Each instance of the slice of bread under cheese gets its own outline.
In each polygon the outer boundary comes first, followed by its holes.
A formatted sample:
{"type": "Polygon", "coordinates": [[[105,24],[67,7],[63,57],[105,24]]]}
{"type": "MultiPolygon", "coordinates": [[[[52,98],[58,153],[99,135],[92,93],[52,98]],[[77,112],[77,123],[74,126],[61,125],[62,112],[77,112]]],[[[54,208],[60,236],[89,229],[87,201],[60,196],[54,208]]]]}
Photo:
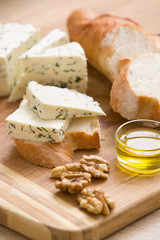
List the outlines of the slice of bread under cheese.
{"type": "MultiPolygon", "coordinates": [[[[69,43],[69,39],[66,33],[57,28],[53,30],[52,30],[35,45],[32,48],[25,52],[25,54],[18,60],[21,62],[23,58],[30,57],[31,57],[30,54],[35,52],[40,54],[42,52],[50,48],[51,48],[63,45],[69,43]]],[[[21,63],[21,77],[12,91],[10,97],[9,96],[9,101],[15,101],[21,98],[25,92],[25,85],[27,81],[25,77],[22,76],[26,74],[25,73],[27,69],[27,67],[23,68],[23,66],[21,63]]],[[[30,74],[31,76],[31,71],[30,74]]]]}
{"type": "Polygon", "coordinates": [[[5,24],[0,24],[0,78],[0,96],[5,96],[9,95],[11,91],[14,87],[15,86],[17,81],[19,81],[21,72],[20,69],[20,62],[18,58],[21,55],[39,41],[40,37],[40,33],[39,29],[36,28],[29,24],[23,25],[16,23],[9,23],[5,24]]]}
{"type": "Polygon", "coordinates": [[[160,54],[145,54],[139,56],[131,61],[123,68],[121,72],[117,78],[114,82],[111,91],[111,95],[110,104],[114,111],[119,113],[125,118],[129,120],[142,118],[147,119],[152,119],[160,121],[160,54]]]}
{"type": "Polygon", "coordinates": [[[19,153],[24,159],[28,161],[37,165],[50,168],[67,164],[72,162],[72,159],[74,155],[74,150],[81,149],[87,149],[100,148],[100,130],[98,117],[91,117],[87,118],[81,118],[73,119],[70,125],[65,134],[65,138],[62,142],[54,143],[46,142],[48,143],[41,143],[31,142],[19,139],[15,139],[16,146],[19,153]]]}
{"type": "Polygon", "coordinates": [[[60,88],[52,86],[44,86],[33,81],[28,83],[28,85],[26,89],[26,97],[30,108],[42,119],[62,119],[93,116],[102,115],[106,115],[100,107],[98,102],[94,101],[93,98],[81,93],[75,92],[77,91],[72,91],[68,89],[60,88]]]}
{"type": "Polygon", "coordinates": [[[65,134],[65,141],[69,142],[74,150],[81,149],[85,149],[100,148],[101,144],[100,143],[100,130],[99,121],[97,116],[93,117],[78,118],[72,119],[72,121],[70,125],[65,134]]]}
{"type": "Polygon", "coordinates": [[[48,142],[44,143],[31,142],[19,139],[15,139],[15,141],[16,147],[20,155],[27,161],[39,166],[51,168],[67,164],[72,162],[72,159],[74,155],[74,151],[70,143],[65,142],[53,143],[48,142]]]}

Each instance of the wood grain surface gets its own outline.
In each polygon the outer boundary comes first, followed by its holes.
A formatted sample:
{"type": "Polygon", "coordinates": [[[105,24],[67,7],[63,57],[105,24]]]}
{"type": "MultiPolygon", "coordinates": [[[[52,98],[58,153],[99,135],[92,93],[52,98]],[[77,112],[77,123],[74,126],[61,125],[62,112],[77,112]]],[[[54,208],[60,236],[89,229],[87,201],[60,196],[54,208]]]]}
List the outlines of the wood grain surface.
{"type": "MultiPolygon", "coordinates": [[[[6,98],[1,98],[0,103],[0,130],[1,128],[0,140],[0,223],[30,238],[39,240],[58,239],[101,239],[110,234],[116,231],[160,206],[160,189],[159,184],[160,176],[147,177],[140,177],[126,174],[119,169],[116,164],[116,156],[114,140],[114,135],[116,128],[126,120],[117,114],[113,113],[109,106],[110,82],[93,68],[89,66],[89,82],[88,95],[92,96],[98,101],[108,116],[100,118],[102,138],[102,147],[100,151],[95,150],[91,151],[77,151],[75,157],[74,161],[78,161],[82,154],[97,154],[108,159],[111,163],[111,172],[107,181],[93,181],[92,186],[101,185],[117,202],[117,206],[109,216],[95,216],[79,209],[75,196],[63,193],[59,193],[54,187],[54,180],[50,178],[50,170],[35,166],[25,161],[18,155],[13,140],[6,135],[6,130],[4,121],[5,117],[16,109],[19,103],[8,103],[6,98]]],[[[48,0],[37,0],[29,1],[17,0],[13,1],[5,0],[0,0],[0,20],[2,23],[9,22],[31,23],[41,28],[44,34],[56,27],[66,30],[66,20],[70,12],[77,8],[84,7],[90,7],[102,13],[107,12],[123,16],[132,18],[141,24],[147,30],[153,33],[160,32],[160,1],[156,0],[137,0],[133,1],[121,0],[112,1],[104,0],[99,0],[95,1],[85,0],[78,1],[72,0],[67,1],[63,0],[54,1],[48,0]]],[[[160,239],[159,225],[155,224],[153,228],[155,232],[147,233],[146,228],[148,229],[152,222],[151,217],[155,215],[156,222],[160,212],[156,211],[155,213],[135,223],[118,233],[107,239],[137,239],[137,230],[144,227],[145,231],[142,231],[138,238],[151,239],[160,239]]],[[[26,239],[9,231],[4,231],[0,227],[0,239],[26,239]]]]}

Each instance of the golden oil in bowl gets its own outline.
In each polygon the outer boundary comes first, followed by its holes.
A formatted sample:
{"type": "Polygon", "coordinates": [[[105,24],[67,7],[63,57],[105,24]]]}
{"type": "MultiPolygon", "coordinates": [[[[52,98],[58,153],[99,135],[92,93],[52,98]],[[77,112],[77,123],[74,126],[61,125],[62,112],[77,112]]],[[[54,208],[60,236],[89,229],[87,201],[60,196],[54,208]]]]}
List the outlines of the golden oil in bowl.
{"type": "Polygon", "coordinates": [[[116,134],[116,138],[117,158],[118,162],[122,168],[135,173],[151,175],[153,174],[160,173],[160,122],[149,120],[145,120],[136,120],[130,121],[122,125],[117,129],[116,134]]]}

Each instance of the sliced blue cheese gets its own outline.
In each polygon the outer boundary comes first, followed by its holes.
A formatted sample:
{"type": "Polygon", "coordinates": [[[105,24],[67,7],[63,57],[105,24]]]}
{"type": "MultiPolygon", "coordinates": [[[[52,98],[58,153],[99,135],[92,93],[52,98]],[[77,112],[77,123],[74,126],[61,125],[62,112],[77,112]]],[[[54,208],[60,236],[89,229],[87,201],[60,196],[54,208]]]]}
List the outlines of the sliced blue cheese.
{"type": "Polygon", "coordinates": [[[11,90],[13,89],[16,84],[16,83],[20,78],[21,71],[20,64],[20,60],[17,58],[39,41],[40,37],[40,33],[39,29],[36,28],[31,25],[23,25],[16,23],[9,23],[7,24],[0,24],[0,96],[5,96],[9,95],[11,90]]]}
{"type": "Polygon", "coordinates": [[[70,123],[70,119],[64,120],[43,120],[38,117],[28,106],[27,102],[25,102],[13,113],[6,118],[7,133],[11,136],[18,139],[21,139],[34,142],[60,142],[63,140],[65,131],[68,127],[70,123]]]}
{"type": "Polygon", "coordinates": [[[28,103],[31,109],[42,119],[64,119],[82,117],[102,115],[106,115],[100,107],[98,102],[94,101],[93,98],[81,93],[65,88],[65,89],[52,86],[46,86],[36,83],[38,82],[33,81],[28,83],[28,85],[26,89],[26,97],[28,101],[28,103]]]}
{"type": "Polygon", "coordinates": [[[86,92],[88,79],[87,72],[87,64],[85,54],[83,48],[77,43],[73,42],[57,47],[48,49],[44,51],[38,52],[30,52],[29,54],[25,54],[20,58],[23,70],[23,73],[21,77],[21,81],[17,85],[15,90],[11,96],[9,101],[14,101],[22,98],[25,92],[25,84],[29,81],[33,80],[44,85],[52,85],[64,88],[76,89],[77,91],[85,93],[86,92]]]}

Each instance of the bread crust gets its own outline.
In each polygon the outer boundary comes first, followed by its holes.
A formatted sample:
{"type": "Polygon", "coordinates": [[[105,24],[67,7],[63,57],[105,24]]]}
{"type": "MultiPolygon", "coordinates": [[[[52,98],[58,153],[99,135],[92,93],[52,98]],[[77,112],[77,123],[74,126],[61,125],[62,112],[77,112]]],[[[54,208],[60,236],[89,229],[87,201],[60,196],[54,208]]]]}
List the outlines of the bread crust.
{"type": "Polygon", "coordinates": [[[35,164],[40,166],[50,168],[59,166],[64,165],[71,162],[74,155],[74,151],[72,147],[69,142],[52,143],[48,142],[44,143],[34,143],[19,139],[15,139],[15,143],[18,151],[21,156],[27,161],[35,164]]]}
{"type": "Polygon", "coordinates": [[[127,74],[130,64],[129,62],[122,70],[118,76],[115,80],[112,86],[110,94],[110,104],[112,109],[116,112],[120,113],[122,117],[129,119],[127,120],[134,119],[138,112],[138,100],[134,92],[133,92],[129,82],[127,78],[127,74]],[[127,105],[133,105],[132,104],[133,101],[135,103],[135,107],[134,108],[127,105]],[[128,109],[129,107],[129,111],[128,109]]]}
{"type": "Polygon", "coordinates": [[[76,133],[72,132],[68,134],[66,134],[65,139],[67,141],[71,144],[74,150],[81,149],[87,149],[100,148],[100,134],[98,129],[92,134],[88,134],[84,132],[80,132],[76,133]]]}
{"type": "Polygon", "coordinates": [[[150,119],[160,121],[160,105],[159,100],[155,97],[140,96],[139,99],[139,105],[138,112],[136,118],[137,119],[143,118],[146,119],[150,119]]]}
{"type": "MultiPolygon", "coordinates": [[[[71,40],[76,41],[80,43],[84,49],[89,62],[97,69],[110,79],[111,81],[115,80],[113,76],[114,75],[111,70],[108,66],[107,62],[110,60],[114,53],[113,45],[111,46],[103,44],[103,40],[105,39],[106,34],[110,33],[112,34],[113,32],[117,34],[121,26],[128,26],[129,28],[133,28],[151,37],[156,45],[156,41],[154,37],[150,34],[144,31],[140,26],[140,25],[128,18],[124,18],[115,16],[108,14],[104,14],[99,16],[91,10],[80,9],[74,12],[69,16],[67,24],[69,33],[71,40]]],[[[113,41],[114,43],[114,38],[113,41]]]]}

